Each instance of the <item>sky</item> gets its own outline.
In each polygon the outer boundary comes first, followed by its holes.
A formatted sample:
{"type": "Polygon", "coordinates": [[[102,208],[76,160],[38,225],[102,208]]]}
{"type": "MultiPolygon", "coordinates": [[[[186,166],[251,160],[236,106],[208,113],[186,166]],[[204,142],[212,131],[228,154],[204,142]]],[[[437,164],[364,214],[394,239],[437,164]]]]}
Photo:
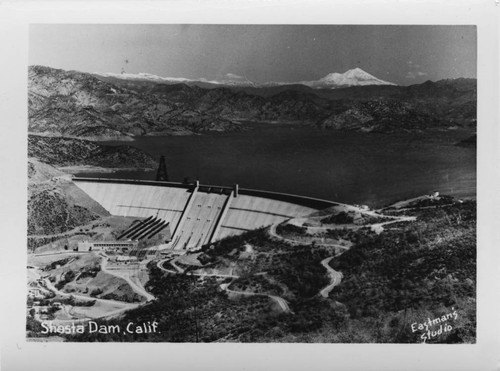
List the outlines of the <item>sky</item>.
{"type": "Polygon", "coordinates": [[[476,28],[472,26],[444,26],[324,25],[122,25],[32,24],[30,28],[29,65],[41,65],[68,70],[103,73],[147,73],[165,77],[178,77],[194,79],[220,80],[240,76],[257,83],[273,81],[282,82],[310,81],[319,79],[333,72],[342,73],[353,68],[360,68],[381,79],[401,85],[410,85],[430,80],[435,81],[447,78],[476,77],[476,28]]]}

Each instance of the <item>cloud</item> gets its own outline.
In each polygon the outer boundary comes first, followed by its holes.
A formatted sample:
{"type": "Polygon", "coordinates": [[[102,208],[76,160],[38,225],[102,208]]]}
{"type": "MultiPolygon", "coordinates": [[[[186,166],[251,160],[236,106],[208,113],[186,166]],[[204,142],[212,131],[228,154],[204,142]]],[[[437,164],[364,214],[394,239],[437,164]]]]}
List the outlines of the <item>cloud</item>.
{"type": "Polygon", "coordinates": [[[412,61],[408,61],[407,64],[409,68],[409,71],[408,71],[406,76],[404,77],[407,79],[414,79],[418,77],[426,76],[428,72],[421,71],[421,65],[417,64],[412,61]]]}
{"type": "Polygon", "coordinates": [[[418,77],[426,76],[427,74],[426,72],[420,71],[408,71],[406,76],[404,77],[407,79],[414,79],[418,77]]]}

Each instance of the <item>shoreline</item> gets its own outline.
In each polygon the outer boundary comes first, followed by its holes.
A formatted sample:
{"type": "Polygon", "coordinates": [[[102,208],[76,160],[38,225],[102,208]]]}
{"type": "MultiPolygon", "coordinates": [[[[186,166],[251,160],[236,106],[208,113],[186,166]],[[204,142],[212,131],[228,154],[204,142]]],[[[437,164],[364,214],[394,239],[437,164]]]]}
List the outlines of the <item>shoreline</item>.
{"type": "Polygon", "coordinates": [[[84,172],[110,174],[115,173],[121,171],[129,171],[133,172],[138,171],[154,171],[154,168],[140,168],[136,167],[120,168],[122,167],[106,168],[97,166],[89,165],[72,165],[74,166],[57,167],[57,169],[66,173],[73,175],[78,174],[84,172]]]}
{"type": "Polygon", "coordinates": [[[28,132],[28,136],[30,135],[49,138],[62,138],[82,140],[97,142],[117,141],[130,142],[136,141],[133,136],[128,136],[126,135],[114,137],[110,136],[91,136],[87,137],[83,136],[78,136],[58,135],[51,133],[28,132]]]}
{"type": "Polygon", "coordinates": [[[199,132],[191,132],[186,130],[159,132],[151,132],[145,135],[129,135],[125,134],[118,136],[88,136],[90,137],[65,135],[50,133],[28,132],[29,135],[52,138],[64,138],[82,140],[97,142],[136,142],[138,139],[160,137],[173,137],[206,136],[206,137],[258,131],[269,129],[275,130],[280,128],[286,130],[302,129],[322,132],[327,131],[335,131],[342,134],[346,133],[375,135],[380,134],[397,138],[406,137],[409,135],[418,137],[421,139],[431,139],[437,134],[447,133],[457,141],[455,144],[459,144],[461,138],[477,134],[477,129],[465,127],[455,127],[451,128],[439,127],[431,128],[426,130],[416,129],[412,131],[404,130],[393,132],[386,132],[374,130],[355,130],[341,129],[323,128],[315,126],[312,122],[306,121],[258,121],[238,120],[234,120],[241,128],[241,130],[210,130],[199,132]]]}

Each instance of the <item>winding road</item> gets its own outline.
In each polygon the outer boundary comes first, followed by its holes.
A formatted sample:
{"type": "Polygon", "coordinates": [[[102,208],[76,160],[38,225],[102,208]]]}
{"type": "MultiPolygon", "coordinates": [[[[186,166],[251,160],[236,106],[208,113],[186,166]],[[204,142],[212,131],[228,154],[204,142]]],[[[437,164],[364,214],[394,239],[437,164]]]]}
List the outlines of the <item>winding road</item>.
{"type": "MultiPolygon", "coordinates": [[[[248,296],[264,296],[269,298],[278,304],[281,309],[285,312],[292,313],[286,300],[278,296],[268,294],[260,293],[256,293],[240,291],[231,290],[228,288],[231,283],[220,284],[220,288],[229,293],[231,293],[248,296]]],[[[240,277],[236,275],[221,274],[217,274],[195,273],[189,272],[185,275],[190,275],[202,277],[210,277],[231,278],[235,279],[240,277]]],[[[164,268],[163,265],[164,263],[171,260],[167,258],[162,260],[157,263],[157,267],[162,270],[169,273],[180,274],[185,271],[177,272],[164,268]]],[[[176,266],[171,263],[171,265],[176,266]]]]}
{"type": "MultiPolygon", "coordinates": [[[[59,290],[55,287],[53,285],[47,278],[43,280],[47,289],[63,297],[73,297],[76,299],[84,301],[93,301],[105,304],[110,304],[116,306],[121,306],[122,308],[107,312],[102,315],[94,317],[91,319],[104,318],[111,318],[120,314],[128,310],[134,309],[140,306],[140,303],[127,303],[119,301],[109,299],[105,299],[95,298],[77,294],[71,293],[66,293],[59,290]]],[[[65,321],[69,322],[77,320],[59,320],[60,322],[65,321]]]]}
{"type": "MultiPolygon", "coordinates": [[[[375,223],[370,225],[356,226],[349,226],[349,229],[358,229],[364,227],[370,226],[372,231],[379,234],[384,230],[384,226],[400,222],[415,221],[417,217],[411,216],[386,216],[373,211],[362,211],[367,215],[375,217],[382,217],[392,219],[387,221],[379,223],[375,223]]],[[[325,287],[320,290],[319,295],[326,298],[335,286],[339,285],[343,277],[342,273],[335,270],[328,264],[334,257],[339,255],[338,253],[337,255],[329,257],[321,261],[322,266],[326,269],[330,278],[330,283],[325,287]]],[[[278,224],[272,224],[268,230],[268,233],[270,237],[286,242],[292,245],[301,245],[306,242],[286,238],[278,234],[276,230],[278,224]]],[[[346,246],[334,243],[326,243],[319,241],[313,237],[309,243],[314,242],[317,246],[332,247],[343,249],[340,253],[350,248],[350,246],[346,246]]],[[[319,227],[308,227],[308,229],[313,229],[316,231],[323,231],[328,230],[331,226],[323,226],[319,227]]]]}
{"type": "Polygon", "coordinates": [[[322,297],[328,297],[330,292],[332,291],[335,286],[339,285],[343,276],[342,273],[339,272],[333,269],[329,264],[329,262],[335,257],[333,256],[325,259],[321,261],[321,264],[327,269],[329,277],[330,277],[330,284],[323,288],[319,293],[322,297]]]}
{"type": "Polygon", "coordinates": [[[169,273],[176,274],[183,274],[201,277],[210,277],[231,278],[239,278],[239,276],[235,275],[227,274],[205,273],[199,273],[187,272],[186,274],[185,270],[179,267],[168,258],[162,260],[157,263],[157,267],[162,270],[169,273]],[[164,263],[169,262],[169,260],[171,265],[179,269],[176,271],[170,270],[164,267],[164,263]]]}
{"type": "Polygon", "coordinates": [[[238,294],[236,295],[253,296],[262,296],[270,298],[272,300],[277,303],[282,310],[283,312],[292,313],[293,313],[290,309],[287,301],[284,299],[278,296],[260,293],[256,293],[241,291],[237,291],[229,289],[230,284],[232,283],[224,283],[226,284],[221,284],[220,287],[225,291],[229,293],[238,294]]]}
{"type": "MultiPolygon", "coordinates": [[[[343,277],[342,273],[335,270],[328,264],[337,255],[329,257],[321,261],[321,265],[326,269],[331,282],[319,291],[318,295],[327,298],[334,287],[340,284],[343,277]]],[[[229,293],[248,296],[265,296],[277,303],[284,312],[292,313],[287,301],[281,297],[268,294],[247,292],[243,291],[237,291],[228,289],[232,282],[226,283],[220,285],[221,289],[229,293]]],[[[404,221],[415,221],[416,217],[401,217],[389,216],[391,220],[380,223],[371,224],[371,227],[374,232],[379,233],[383,231],[383,226],[404,221]]],[[[181,274],[185,272],[185,270],[177,266],[173,260],[169,259],[164,259],[157,263],[158,268],[170,273],[181,274]],[[166,261],[170,261],[171,266],[175,268],[177,271],[168,270],[162,266],[166,261]]],[[[303,245],[303,241],[292,240],[279,235],[276,230],[277,224],[272,224],[268,230],[268,234],[273,238],[286,242],[292,245],[303,245]]],[[[324,243],[311,239],[319,246],[323,246],[339,248],[345,251],[351,247],[333,243],[324,243]]],[[[240,278],[235,275],[213,274],[206,274],[186,273],[187,275],[204,276],[209,276],[225,278],[240,278]]],[[[378,217],[384,216],[375,212],[365,212],[366,214],[378,217]]],[[[325,227],[317,227],[317,229],[328,229],[325,227]]],[[[365,226],[360,226],[355,228],[367,227],[365,226]]]]}

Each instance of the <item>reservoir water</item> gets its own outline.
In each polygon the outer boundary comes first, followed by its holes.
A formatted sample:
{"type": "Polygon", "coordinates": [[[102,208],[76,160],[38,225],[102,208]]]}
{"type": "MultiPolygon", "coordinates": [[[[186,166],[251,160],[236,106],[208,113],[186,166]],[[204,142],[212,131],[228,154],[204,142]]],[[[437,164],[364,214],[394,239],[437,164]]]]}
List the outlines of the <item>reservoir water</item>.
{"type": "MultiPolygon", "coordinates": [[[[246,132],[169,137],[137,137],[134,142],[103,142],[112,145],[132,145],[159,159],[160,155],[165,155],[170,180],[181,182],[186,177],[200,180],[201,184],[223,185],[230,186],[237,183],[243,188],[249,188],[296,194],[349,203],[366,204],[376,208],[398,200],[437,191],[463,198],[472,198],[476,196],[476,147],[457,147],[456,143],[470,136],[471,132],[457,131],[393,134],[344,132],[317,129],[303,126],[252,124],[252,130],[246,132]]],[[[146,171],[121,171],[107,174],[86,172],[78,174],[82,176],[145,179],[154,180],[156,172],[146,171]]]]}

